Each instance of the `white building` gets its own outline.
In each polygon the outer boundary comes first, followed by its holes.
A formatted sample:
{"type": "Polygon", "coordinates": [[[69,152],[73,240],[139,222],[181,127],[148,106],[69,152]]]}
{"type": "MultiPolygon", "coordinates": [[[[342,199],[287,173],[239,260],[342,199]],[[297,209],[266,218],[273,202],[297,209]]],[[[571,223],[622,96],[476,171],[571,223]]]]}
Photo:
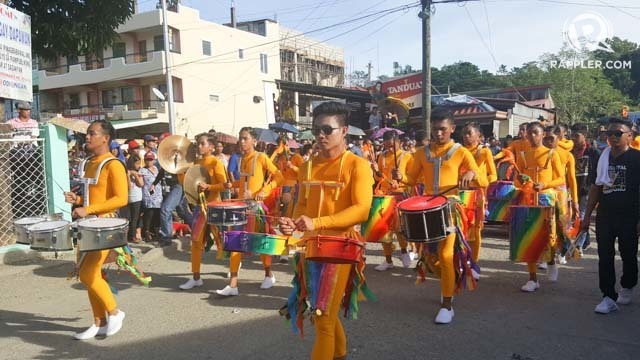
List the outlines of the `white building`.
{"type": "MultiPolygon", "coordinates": [[[[242,126],[266,127],[274,118],[273,96],[277,93],[275,79],[280,78],[279,24],[265,19],[259,25],[262,31],[254,33],[202,20],[197,10],[179,5],[176,12],[168,11],[168,23],[170,31],[170,58],[175,104],[176,133],[190,136],[212,129],[235,135],[242,126]]],[[[42,113],[61,113],[68,117],[89,119],[106,118],[112,120],[119,131],[119,137],[130,137],[166,131],[168,127],[167,105],[153,94],[153,87],[165,92],[166,65],[163,52],[162,15],[160,10],[135,14],[117,29],[121,40],[99,54],[76,56],[71,55],[52,63],[41,63],[39,72],[40,108],[42,113]]]]}

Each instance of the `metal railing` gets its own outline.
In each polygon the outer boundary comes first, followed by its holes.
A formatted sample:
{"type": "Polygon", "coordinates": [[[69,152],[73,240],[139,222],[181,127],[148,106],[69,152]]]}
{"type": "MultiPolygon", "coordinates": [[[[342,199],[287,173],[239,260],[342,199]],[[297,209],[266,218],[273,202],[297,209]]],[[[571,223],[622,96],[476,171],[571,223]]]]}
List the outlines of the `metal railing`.
{"type": "Polygon", "coordinates": [[[68,73],[71,66],[77,65],[81,65],[82,71],[87,71],[105,68],[106,67],[110,67],[112,59],[124,58],[125,64],[134,64],[147,62],[153,60],[153,53],[158,52],[159,56],[162,51],[148,51],[144,53],[132,53],[121,56],[116,56],[99,59],[91,59],[86,61],[69,64],[70,63],[47,67],[40,67],[39,70],[44,71],[51,75],[68,73]]]}
{"type": "Polygon", "coordinates": [[[11,134],[0,134],[0,247],[15,243],[13,223],[16,219],[43,215],[48,213],[44,144],[44,139],[13,139],[11,134]]]}

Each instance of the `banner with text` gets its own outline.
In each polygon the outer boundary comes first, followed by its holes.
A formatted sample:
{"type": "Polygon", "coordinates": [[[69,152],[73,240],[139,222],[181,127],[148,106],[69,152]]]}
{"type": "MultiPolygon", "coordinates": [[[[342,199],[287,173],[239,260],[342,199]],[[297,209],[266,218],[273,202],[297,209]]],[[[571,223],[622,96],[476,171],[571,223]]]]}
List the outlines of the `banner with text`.
{"type": "Polygon", "coordinates": [[[32,90],[32,66],[31,43],[31,21],[30,16],[4,5],[0,3],[0,97],[17,100],[28,101],[32,101],[33,97],[32,90]]]}

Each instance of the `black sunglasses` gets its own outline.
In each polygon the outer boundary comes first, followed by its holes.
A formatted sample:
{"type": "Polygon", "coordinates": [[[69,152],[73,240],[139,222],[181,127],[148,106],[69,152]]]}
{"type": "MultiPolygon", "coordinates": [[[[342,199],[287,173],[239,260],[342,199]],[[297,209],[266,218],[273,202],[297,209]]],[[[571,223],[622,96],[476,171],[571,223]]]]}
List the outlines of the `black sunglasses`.
{"type": "Polygon", "coordinates": [[[340,128],[334,128],[329,125],[322,125],[324,126],[316,127],[312,127],[311,132],[314,136],[318,136],[321,132],[326,136],[330,135],[334,132],[333,131],[338,129],[340,128]]]}
{"type": "Polygon", "coordinates": [[[612,137],[616,137],[620,138],[623,134],[629,133],[629,131],[613,130],[607,130],[606,132],[607,136],[612,137]]]}

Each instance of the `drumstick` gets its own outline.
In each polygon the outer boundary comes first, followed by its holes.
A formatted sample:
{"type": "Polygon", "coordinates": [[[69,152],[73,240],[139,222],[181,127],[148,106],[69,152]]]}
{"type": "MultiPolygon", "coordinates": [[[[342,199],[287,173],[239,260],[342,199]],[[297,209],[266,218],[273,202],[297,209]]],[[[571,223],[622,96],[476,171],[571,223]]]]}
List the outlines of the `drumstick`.
{"type": "MultiPolygon", "coordinates": [[[[539,200],[538,191],[534,190],[534,204],[535,206],[539,206],[539,200]]],[[[538,184],[538,168],[537,166],[533,169],[535,170],[534,179],[534,185],[536,185],[538,184]]],[[[535,186],[534,187],[535,190],[535,186]]]]}
{"type": "Polygon", "coordinates": [[[394,161],[394,165],[395,169],[398,169],[397,151],[396,148],[396,138],[397,134],[394,130],[393,135],[394,133],[393,138],[394,142],[393,149],[394,161]]]}

